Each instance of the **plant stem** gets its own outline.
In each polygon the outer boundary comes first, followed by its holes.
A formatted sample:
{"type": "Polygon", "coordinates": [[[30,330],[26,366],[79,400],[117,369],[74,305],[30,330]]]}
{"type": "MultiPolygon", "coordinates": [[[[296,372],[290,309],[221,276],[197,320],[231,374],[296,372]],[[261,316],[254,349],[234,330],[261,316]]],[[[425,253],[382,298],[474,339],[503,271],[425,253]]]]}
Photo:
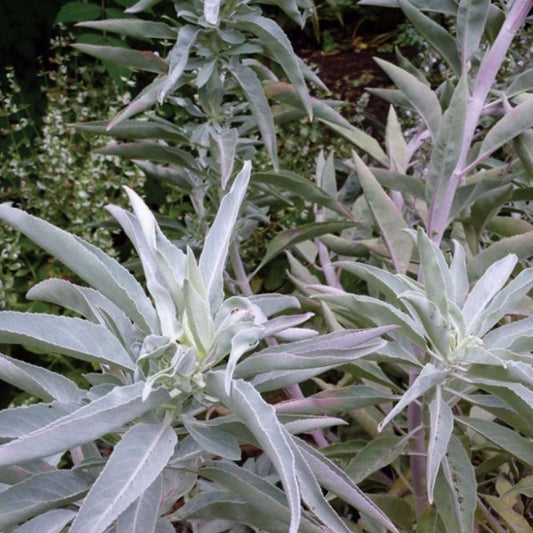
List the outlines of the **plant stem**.
{"type": "Polygon", "coordinates": [[[507,533],[507,530],[501,526],[497,519],[490,513],[489,509],[485,506],[480,497],[477,497],[477,504],[483,515],[495,533],[507,533]]]}
{"type": "Polygon", "coordinates": [[[461,150],[456,167],[449,180],[446,192],[441,203],[430,216],[428,223],[428,234],[436,244],[440,243],[448,223],[449,216],[456,191],[464,176],[464,170],[476,128],[485,105],[487,97],[503,61],[518,30],[524,21],[533,4],[533,0],[515,0],[495,40],[483,58],[475,80],[473,90],[468,102],[461,150]]]}
{"type": "MultiPolygon", "coordinates": [[[[413,484],[413,493],[415,504],[415,509],[417,517],[421,516],[428,505],[426,490],[426,471],[427,467],[426,462],[425,437],[425,433],[423,424],[422,409],[421,405],[416,402],[412,402],[408,407],[408,432],[414,432],[410,441],[412,454],[410,456],[411,477],[413,484]]],[[[409,371],[409,385],[411,386],[418,375],[418,371],[409,371]]]]}

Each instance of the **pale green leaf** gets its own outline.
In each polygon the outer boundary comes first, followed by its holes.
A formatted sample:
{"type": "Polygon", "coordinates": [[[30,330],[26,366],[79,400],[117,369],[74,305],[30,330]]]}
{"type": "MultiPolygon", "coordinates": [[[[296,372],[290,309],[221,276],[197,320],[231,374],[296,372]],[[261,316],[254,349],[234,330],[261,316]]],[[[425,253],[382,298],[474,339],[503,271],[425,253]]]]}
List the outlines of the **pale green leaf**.
{"type": "Polygon", "coordinates": [[[219,15],[221,4],[221,0],[204,0],[204,17],[207,23],[215,26],[219,26],[219,15]]]}
{"type": "Polygon", "coordinates": [[[138,19],[132,19],[121,18],[117,19],[95,20],[77,23],[77,26],[89,28],[106,32],[116,33],[122,35],[143,40],[151,38],[160,39],[175,39],[177,31],[170,26],[161,22],[156,22],[138,19]]]}
{"type": "Polygon", "coordinates": [[[457,13],[457,36],[458,50],[461,56],[462,65],[466,65],[480,49],[480,42],[483,35],[490,8],[491,0],[461,0],[459,6],[457,13]]]}
{"type": "Polygon", "coordinates": [[[362,160],[353,152],[353,157],[364,194],[364,197],[368,205],[387,247],[389,253],[396,272],[403,273],[407,270],[411,257],[413,245],[412,240],[407,233],[403,230],[407,228],[407,225],[398,209],[362,160]]]}
{"type": "Polygon", "coordinates": [[[387,120],[385,137],[385,141],[390,161],[390,169],[404,175],[407,169],[409,155],[407,144],[404,138],[398,118],[393,106],[390,105],[387,120]]]}
{"type": "Polygon", "coordinates": [[[162,481],[160,475],[122,514],[118,517],[116,533],[154,533],[156,528],[157,519],[159,514],[159,509],[162,493],[162,481]]]}
{"type": "Polygon", "coordinates": [[[37,516],[15,529],[13,533],[61,533],[67,524],[73,520],[76,515],[74,511],[66,509],[56,509],[41,514],[37,516]]]}
{"type": "Polygon", "coordinates": [[[137,2],[132,6],[125,10],[126,13],[136,13],[141,12],[147,10],[161,2],[163,0],[140,0],[137,2]]]}
{"type": "Polygon", "coordinates": [[[224,129],[219,132],[211,130],[210,134],[214,142],[213,145],[215,156],[220,169],[221,186],[224,191],[232,175],[235,161],[235,155],[238,139],[238,133],[236,129],[230,128],[232,129],[224,129]]]}
{"type": "Polygon", "coordinates": [[[440,103],[435,93],[425,84],[420,81],[414,76],[408,72],[388,62],[381,59],[375,58],[375,60],[407,98],[420,115],[431,133],[433,139],[436,139],[439,131],[442,114],[440,103]]]}

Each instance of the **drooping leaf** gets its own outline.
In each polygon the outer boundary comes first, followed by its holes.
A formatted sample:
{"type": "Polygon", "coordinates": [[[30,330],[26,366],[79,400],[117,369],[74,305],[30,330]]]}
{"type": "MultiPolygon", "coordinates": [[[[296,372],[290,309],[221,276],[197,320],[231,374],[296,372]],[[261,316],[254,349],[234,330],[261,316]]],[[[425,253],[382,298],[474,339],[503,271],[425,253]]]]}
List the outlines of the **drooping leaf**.
{"type": "Polygon", "coordinates": [[[22,522],[51,509],[80,499],[89,489],[92,476],[79,472],[74,472],[58,470],[37,474],[3,491],[0,500],[0,527],[5,532],[16,524],[22,522]]]}
{"type": "Polygon", "coordinates": [[[136,13],[141,12],[147,10],[161,2],[163,0],[140,0],[124,11],[127,13],[136,13]]]}
{"type": "MultiPolygon", "coordinates": [[[[452,0],[412,0],[410,3],[415,7],[421,10],[452,15],[456,15],[457,8],[456,3],[452,0]]],[[[362,5],[388,7],[399,8],[400,4],[399,0],[363,0],[359,3],[362,5]]]]}
{"type": "Polygon", "coordinates": [[[80,403],[85,396],[85,392],[80,389],[69,379],[61,375],[41,367],[16,359],[12,358],[0,353],[0,379],[42,400],[47,401],[55,400],[62,403],[80,403]]]}
{"type": "Polygon", "coordinates": [[[50,456],[89,442],[119,428],[124,424],[143,414],[163,402],[168,400],[169,394],[163,389],[158,389],[152,392],[146,400],[142,402],[143,383],[139,382],[132,385],[114,388],[109,393],[41,428],[0,446],[0,466],[10,465],[50,456]]]}
{"type": "Polygon", "coordinates": [[[407,270],[410,261],[413,244],[412,240],[407,233],[403,230],[407,228],[407,225],[398,209],[362,160],[353,152],[353,156],[357,170],[359,179],[364,192],[364,197],[368,205],[387,247],[389,253],[396,272],[403,273],[407,270]]]}
{"type": "Polygon", "coordinates": [[[172,454],[177,441],[176,432],[166,422],[154,424],[137,424],[126,433],[115,447],[111,456],[103,470],[89,492],[81,507],[75,520],[70,529],[71,533],[101,533],[124,511],[140,496],[149,488],[166,465],[172,454]]]}

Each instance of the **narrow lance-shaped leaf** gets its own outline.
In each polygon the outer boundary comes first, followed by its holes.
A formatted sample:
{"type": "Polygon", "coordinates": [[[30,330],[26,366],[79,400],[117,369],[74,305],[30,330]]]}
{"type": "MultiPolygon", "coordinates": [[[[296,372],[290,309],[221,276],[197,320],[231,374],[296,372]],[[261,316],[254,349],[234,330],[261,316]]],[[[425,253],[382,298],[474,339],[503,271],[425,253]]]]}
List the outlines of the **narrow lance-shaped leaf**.
{"type": "Polygon", "coordinates": [[[0,379],[42,400],[47,401],[57,400],[58,402],[69,403],[80,403],[85,396],[85,392],[77,387],[74,382],[62,375],[32,364],[12,358],[0,353],[0,379]]]}
{"type": "Polygon", "coordinates": [[[168,64],[157,55],[150,51],[139,51],[121,47],[75,43],[71,46],[83,52],[102,60],[120,64],[129,68],[161,74],[166,74],[168,70],[168,64]]]}
{"type": "Polygon", "coordinates": [[[48,510],[77,500],[89,489],[91,477],[83,473],[58,470],[35,475],[3,491],[0,500],[0,527],[2,531],[6,531],[16,524],[48,510]]]}
{"type": "Polygon", "coordinates": [[[217,26],[219,25],[219,13],[221,5],[221,0],[204,0],[204,17],[207,22],[212,25],[217,26]]]}
{"type": "Polygon", "coordinates": [[[401,173],[405,173],[408,165],[408,147],[403,135],[401,127],[399,123],[398,118],[393,106],[390,106],[387,120],[386,133],[386,139],[385,139],[390,162],[390,169],[401,173]]]}
{"type": "Polygon", "coordinates": [[[230,128],[232,129],[224,129],[220,132],[211,131],[210,134],[214,142],[214,150],[216,154],[218,164],[220,168],[221,186],[222,190],[225,190],[228,182],[232,174],[235,161],[235,155],[238,139],[238,133],[236,129],[230,128]]]}
{"type": "Polygon", "coordinates": [[[451,409],[442,396],[440,386],[437,386],[435,395],[429,405],[430,421],[430,430],[427,457],[427,490],[430,503],[433,503],[434,489],[441,463],[445,456],[453,429],[453,423],[454,417],[451,409]]]}
{"type": "Polygon", "coordinates": [[[381,235],[386,245],[396,272],[403,273],[407,270],[410,261],[413,244],[412,240],[407,233],[403,230],[407,228],[407,225],[398,209],[362,160],[353,152],[353,157],[361,184],[364,192],[364,196],[376,223],[380,230],[381,235]]]}
{"type": "Polygon", "coordinates": [[[15,227],[42,248],[55,257],[76,274],[105,295],[119,307],[143,329],[153,331],[157,329],[155,312],[142,287],[129,272],[122,265],[100,250],[79,238],[48,223],[17,209],[0,204],[0,218],[15,227]]]}
{"type": "Polygon", "coordinates": [[[441,26],[425,15],[418,9],[413,6],[413,4],[406,0],[399,0],[400,7],[409,20],[411,21],[417,30],[437,52],[441,54],[442,56],[458,76],[461,72],[461,62],[456,47],[455,39],[441,26]]]}
{"type": "Polygon", "coordinates": [[[420,81],[414,76],[408,72],[382,59],[374,58],[378,64],[392,80],[418,112],[427,126],[433,138],[436,139],[439,130],[442,114],[440,103],[435,93],[425,84],[420,81]]]}
{"type": "Polygon", "coordinates": [[[66,525],[73,520],[76,515],[75,511],[64,509],[54,509],[37,516],[17,528],[13,533],[59,533],[64,530],[66,525]]]}
{"type": "Polygon", "coordinates": [[[312,118],[313,114],[310,98],[302,70],[289,40],[283,31],[275,21],[253,14],[238,17],[235,24],[238,29],[244,30],[256,35],[272,54],[276,61],[280,64],[297,91],[309,117],[312,118]]]}
{"type": "Polygon", "coordinates": [[[142,402],[143,383],[139,382],[132,385],[115,388],[105,395],[46,426],[0,446],[0,466],[16,464],[56,454],[94,440],[119,428],[123,425],[157,406],[169,398],[168,392],[161,388],[153,391],[146,400],[142,402]]]}
{"type": "Polygon", "coordinates": [[[234,410],[238,417],[243,421],[272,461],[279,475],[286,493],[291,515],[289,533],[294,533],[298,531],[301,519],[300,492],[295,465],[295,459],[284,430],[278,419],[272,406],[264,402],[257,390],[250,384],[241,380],[233,381],[230,394],[225,393],[223,372],[212,372],[207,379],[207,387],[228,407],[234,410]]]}
{"type": "Polygon", "coordinates": [[[483,35],[491,3],[490,0],[461,0],[459,6],[457,13],[457,41],[463,67],[466,68],[467,63],[479,49],[480,42],[483,35]]]}
{"type": "Polygon", "coordinates": [[[166,422],[155,424],[137,424],[127,432],[115,447],[111,456],[99,477],[92,487],[83,504],[70,530],[71,533],[101,533],[132,503],[148,489],[166,465],[172,454],[177,441],[176,432],[166,423],[166,422]]]}
{"type": "Polygon", "coordinates": [[[230,71],[240,85],[249,104],[252,112],[255,118],[264,144],[276,170],[279,165],[277,153],[277,146],[274,122],[270,108],[264,90],[258,77],[252,69],[235,61],[232,62],[230,71]]]}
{"type": "Polygon", "coordinates": [[[162,476],[159,476],[122,514],[118,517],[116,533],[154,533],[156,526],[162,494],[162,476]]]}
{"type": "Polygon", "coordinates": [[[252,165],[247,161],[237,176],[229,193],[223,198],[217,215],[207,235],[199,261],[199,269],[202,274],[208,294],[212,312],[216,311],[223,298],[223,272],[232,235],[239,211],[247,189],[252,165]]]}
{"type": "Polygon", "coordinates": [[[104,327],[82,319],[37,313],[25,313],[5,311],[0,313],[0,342],[22,344],[44,349],[86,361],[119,367],[124,369],[133,370],[135,366],[131,358],[119,341],[104,327]]]}
{"type": "Polygon", "coordinates": [[[168,75],[165,79],[158,97],[160,103],[162,103],[168,94],[175,88],[181,77],[187,65],[189,58],[190,50],[196,40],[199,30],[191,25],[185,25],[180,28],[177,40],[168,57],[169,63],[169,70],[168,75]]]}
{"type": "Polygon", "coordinates": [[[474,514],[476,507],[477,484],[474,470],[467,453],[459,439],[452,434],[446,456],[443,460],[441,470],[436,481],[434,494],[436,506],[448,533],[472,533],[474,526],[474,514]]]}
{"type": "Polygon", "coordinates": [[[378,426],[378,431],[382,431],[385,425],[391,421],[396,416],[406,407],[416,399],[446,380],[449,370],[439,370],[432,364],[428,362],[415,380],[399,401],[378,426]]]}
{"type": "Polygon", "coordinates": [[[118,18],[120,19],[94,20],[79,23],[75,26],[83,27],[115,33],[126,36],[145,40],[150,38],[161,39],[174,39],[177,31],[170,26],[161,22],[156,22],[137,19],[130,19],[118,18]]]}

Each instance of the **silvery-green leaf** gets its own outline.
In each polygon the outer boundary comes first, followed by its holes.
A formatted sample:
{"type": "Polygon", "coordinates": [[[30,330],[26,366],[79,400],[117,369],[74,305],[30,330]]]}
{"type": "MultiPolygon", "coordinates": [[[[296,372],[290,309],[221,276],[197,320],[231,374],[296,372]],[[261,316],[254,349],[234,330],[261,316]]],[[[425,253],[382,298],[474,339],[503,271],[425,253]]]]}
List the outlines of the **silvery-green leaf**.
{"type": "Polygon", "coordinates": [[[120,18],[116,19],[98,20],[85,21],[77,23],[76,26],[94,29],[140,39],[144,40],[148,38],[163,39],[176,39],[176,30],[170,26],[164,23],[144,20],[134,18],[130,19],[120,18]]]}
{"type": "Polygon", "coordinates": [[[209,422],[204,422],[196,420],[192,416],[182,415],[181,419],[190,436],[200,445],[202,449],[207,451],[215,455],[235,461],[241,460],[241,452],[237,440],[230,434],[220,429],[210,426],[209,422]]]}
{"type": "Polygon", "coordinates": [[[426,480],[428,495],[430,503],[433,503],[434,488],[442,460],[445,456],[450,438],[452,434],[454,422],[454,417],[451,409],[448,404],[442,397],[440,387],[437,387],[435,396],[431,401],[429,405],[430,423],[430,429],[427,456],[427,480],[426,480]]]}
{"type": "Polygon", "coordinates": [[[42,403],[26,406],[4,409],[0,411],[0,438],[18,438],[41,428],[76,410],[79,406],[72,404],[64,404],[55,402],[48,404],[42,403]]]}
{"type": "Polygon", "coordinates": [[[472,533],[474,529],[474,514],[477,504],[476,498],[477,492],[477,484],[474,470],[467,453],[459,439],[452,434],[446,456],[442,462],[442,467],[437,479],[434,496],[437,509],[445,526],[447,533],[472,533]]]}
{"type": "Polygon", "coordinates": [[[230,71],[240,85],[249,104],[262,138],[265,147],[273,164],[275,170],[277,170],[279,165],[277,151],[276,135],[273,117],[271,110],[262,85],[257,75],[252,69],[241,64],[237,61],[233,61],[231,65],[230,71]]]}
{"type": "Polygon", "coordinates": [[[462,308],[468,291],[469,285],[468,276],[466,266],[465,252],[460,243],[454,240],[454,252],[449,271],[452,280],[453,290],[453,300],[458,307],[462,308]]]}
{"type": "Polygon", "coordinates": [[[364,446],[350,461],[344,470],[354,483],[358,484],[365,480],[371,474],[387,466],[397,459],[399,456],[404,454],[408,444],[409,437],[389,436],[374,439],[364,446]]]}
{"type": "Polygon", "coordinates": [[[401,127],[399,123],[398,118],[393,106],[390,106],[387,121],[385,141],[386,141],[387,150],[390,160],[390,169],[403,174],[406,172],[408,161],[408,147],[403,135],[401,127]]]}
{"type": "MultiPolygon", "coordinates": [[[[198,519],[205,519],[209,521],[225,519],[233,523],[246,524],[257,530],[272,533],[287,533],[288,524],[278,519],[278,515],[274,515],[260,512],[246,501],[239,498],[227,490],[212,490],[199,494],[189,501],[175,513],[169,516],[171,520],[198,519]]],[[[310,533],[319,533],[320,529],[306,530],[310,533]]]]}
{"type": "Polygon", "coordinates": [[[120,342],[104,327],[82,319],[37,313],[24,313],[8,311],[0,312],[0,342],[10,344],[22,344],[52,351],[82,360],[113,366],[129,370],[134,370],[135,366],[130,356],[120,342]]]}
{"type": "Polygon", "coordinates": [[[284,424],[285,429],[290,433],[297,435],[303,433],[309,433],[318,429],[324,429],[341,425],[348,425],[348,422],[340,418],[322,416],[320,417],[310,417],[300,418],[296,420],[289,421],[284,424]]]}
{"type": "Polygon", "coordinates": [[[221,4],[221,0],[204,0],[204,17],[207,22],[212,25],[217,26],[219,25],[219,13],[221,4]]]}
{"type": "Polygon", "coordinates": [[[333,264],[349,272],[366,281],[372,288],[376,289],[389,300],[396,301],[398,295],[413,288],[405,280],[398,276],[387,271],[387,270],[370,265],[353,261],[338,261],[333,264]]]}
{"type": "Polygon", "coordinates": [[[425,346],[425,342],[423,338],[423,329],[406,313],[402,311],[395,306],[374,298],[362,295],[354,295],[350,294],[342,295],[323,295],[314,296],[316,299],[323,300],[330,305],[335,312],[352,319],[356,317],[366,323],[371,320],[372,323],[384,326],[390,323],[401,327],[397,330],[410,340],[421,347],[425,346]]]}
{"type": "Polygon", "coordinates": [[[388,517],[372,502],[334,462],[328,459],[316,449],[299,439],[295,439],[305,459],[315,476],[319,484],[326,489],[329,490],[354,507],[359,511],[365,513],[380,524],[385,528],[394,533],[399,533],[398,530],[388,517]]]}
{"type": "Polygon", "coordinates": [[[160,475],[123,513],[119,515],[117,523],[116,533],[154,533],[156,528],[162,489],[162,483],[160,475]]]}
{"type": "Polygon", "coordinates": [[[436,139],[439,129],[442,116],[441,106],[435,93],[425,84],[420,81],[413,75],[389,62],[376,58],[375,60],[408,99],[421,116],[431,133],[433,139],[436,139]]]}
{"type": "Polygon", "coordinates": [[[154,390],[144,403],[141,399],[143,388],[143,383],[139,382],[132,385],[121,387],[117,387],[104,396],[45,426],[10,442],[0,446],[0,466],[15,464],[43,457],[47,457],[93,440],[117,429],[165,401],[169,398],[168,392],[163,389],[154,390]]]}
{"type": "Polygon", "coordinates": [[[44,221],[6,205],[0,205],[0,218],[20,231],[46,251],[55,257],[76,274],[112,301],[142,328],[148,331],[154,329],[156,318],[154,310],[142,287],[126,269],[111,257],[85,241],[44,221]]]}
{"type": "Polygon", "coordinates": [[[455,418],[462,424],[472,429],[500,447],[506,452],[510,453],[531,467],[533,467],[533,445],[525,438],[515,431],[492,421],[479,419],[470,417],[459,416],[455,418]]]}
{"type": "MultiPolygon", "coordinates": [[[[288,529],[291,519],[290,512],[286,505],[286,501],[284,493],[274,485],[247,469],[239,467],[232,463],[225,461],[208,462],[207,467],[201,468],[201,475],[216,482],[220,485],[230,490],[240,498],[245,501],[258,512],[266,516],[272,516],[283,523],[288,529]]],[[[309,521],[304,516],[299,531],[317,532],[321,530],[309,521]]]]}
{"type": "Polygon", "coordinates": [[[458,50],[461,55],[462,64],[466,66],[471,59],[479,50],[480,42],[484,32],[485,25],[489,12],[490,4],[490,0],[460,0],[459,7],[457,13],[457,38],[458,50]]]}
{"type": "Polygon", "coordinates": [[[463,313],[465,318],[467,329],[469,333],[476,329],[477,323],[487,306],[508,280],[518,260],[517,255],[510,254],[491,265],[473,287],[467,298],[463,307],[463,313]]]}
{"type": "Polygon", "coordinates": [[[459,80],[451,98],[450,103],[442,118],[431,155],[425,180],[426,184],[426,199],[430,212],[430,220],[438,211],[446,196],[446,192],[459,160],[465,128],[465,118],[469,94],[466,73],[459,80]]]}
{"type": "Polygon", "coordinates": [[[486,348],[491,349],[498,348],[505,349],[516,352],[525,352],[533,350],[533,317],[529,317],[524,319],[512,322],[491,331],[485,335],[483,341],[486,348]]]}
{"type": "Polygon", "coordinates": [[[106,297],[94,289],[77,285],[63,279],[48,279],[33,286],[26,295],[26,299],[44,301],[56,304],[76,312],[91,321],[106,327],[120,339],[127,348],[134,342],[135,336],[134,326],[123,311],[106,297]]]}
{"type": "Polygon", "coordinates": [[[259,307],[266,317],[270,317],[271,316],[289,309],[300,309],[301,305],[298,299],[294,296],[281,294],[257,294],[249,297],[249,300],[255,305],[259,307]]]}
{"type": "Polygon", "coordinates": [[[216,311],[223,299],[223,272],[234,227],[248,184],[251,168],[251,163],[247,161],[235,179],[230,191],[222,200],[216,217],[207,235],[199,261],[199,265],[208,293],[212,313],[216,311]]]}
{"type": "Polygon", "coordinates": [[[423,326],[426,337],[440,354],[445,357],[450,353],[450,333],[448,323],[435,303],[427,299],[425,296],[413,291],[408,291],[400,296],[405,305],[410,309],[411,315],[418,319],[419,323],[423,326]]]}
{"type": "Polygon", "coordinates": [[[163,0],[139,0],[139,1],[134,4],[134,5],[130,7],[125,10],[126,13],[132,13],[130,14],[141,12],[147,10],[152,7],[161,2],[163,0]]]}
{"type": "Polygon", "coordinates": [[[312,108],[310,98],[301,67],[296,55],[289,40],[283,31],[275,21],[255,14],[239,16],[235,23],[238,29],[248,31],[258,37],[262,44],[266,46],[276,61],[280,64],[296,90],[302,102],[309,117],[312,118],[312,108]]]}
{"type": "Polygon", "coordinates": [[[411,257],[413,242],[407,233],[403,231],[407,226],[402,215],[398,209],[362,160],[353,152],[353,157],[356,167],[359,179],[364,192],[364,196],[384,241],[391,258],[394,268],[397,273],[403,273],[407,270],[411,257]]]}
{"type": "Polygon", "coordinates": [[[210,131],[210,135],[214,142],[213,145],[217,163],[219,165],[222,190],[225,190],[228,182],[232,174],[235,160],[235,153],[238,140],[238,134],[237,130],[233,128],[229,129],[226,128],[221,131],[210,131]]]}
{"type": "Polygon", "coordinates": [[[291,520],[288,533],[297,533],[301,519],[300,492],[295,465],[295,459],[282,426],[276,416],[274,408],[263,400],[255,388],[245,381],[237,380],[232,382],[230,394],[226,394],[224,383],[224,374],[220,372],[211,372],[206,381],[208,390],[215,395],[229,408],[233,410],[253,434],[276,468],[285,490],[291,514],[291,520]]]}
{"type": "Polygon", "coordinates": [[[482,143],[477,160],[484,160],[492,153],[518,135],[527,130],[533,127],[533,96],[530,96],[517,106],[505,114],[486,135],[482,143]]]}
{"type": "Polygon", "coordinates": [[[91,480],[91,476],[78,472],[73,472],[62,470],[58,470],[38,474],[23,481],[2,492],[0,500],[0,527],[4,532],[16,524],[22,522],[48,510],[80,499],[89,488],[91,480]]]}
{"type": "Polygon", "coordinates": [[[177,441],[176,432],[164,422],[156,424],[138,424],[132,427],[115,447],[101,474],[93,485],[70,529],[71,533],[102,533],[124,511],[140,496],[149,488],[166,465],[172,454],[177,441]]]}
{"type": "Polygon", "coordinates": [[[378,431],[382,431],[385,425],[389,422],[411,403],[424,394],[442,383],[448,378],[449,370],[440,370],[430,363],[427,363],[412,384],[399,401],[378,426],[378,431]]]}
{"type": "Polygon", "coordinates": [[[85,396],[85,392],[78,388],[76,384],[67,378],[61,375],[41,367],[16,359],[12,358],[0,353],[0,379],[44,401],[49,401],[56,400],[63,403],[80,403],[85,396]]]}
{"type": "Polygon", "coordinates": [[[13,533],[59,533],[64,530],[65,526],[75,518],[76,514],[74,511],[66,509],[56,509],[41,514],[28,521],[14,530],[13,533]]]}
{"type": "MultiPolygon", "coordinates": [[[[263,324],[263,337],[266,337],[276,335],[276,336],[284,331],[289,329],[298,330],[297,326],[307,321],[315,315],[312,313],[303,313],[303,314],[284,316],[277,317],[269,320],[263,324]]],[[[315,330],[314,335],[319,334],[315,330]]],[[[311,336],[312,335],[305,335],[304,337],[311,336]]]]}
{"type": "Polygon", "coordinates": [[[448,300],[453,300],[453,283],[448,266],[441,251],[429,238],[423,230],[419,228],[417,234],[417,245],[423,274],[424,286],[427,296],[432,302],[436,304],[444,317],[448,317],[448,300]]]}
{"type": "Polygon", "coordinates": [[[198,348],[198,357],[204,359],[214,339],[213,324],[209,308],[209,302],[199,294],[189,281],[185,278],[183,289],[185,309],[185,313],[182,318],[184,331],[191,337],[190,341],[198,348]]]}
{"type": "Polygon", "coordinates": [[[502,318],[508,313],[512,311],[515,307],[533,287],[533,267],[523,271],[503,289],[499,291],[476,321],[476,326],[472,331],[473,334],[481,337],[488,331],[502,318]]]}
{"type": "Polygon", "coordinates": [[[283,330],[278,332],[274,334],[276,340],[282,343],[293,342],[317,336],[319,334],[316,330],[308,328],[284,328],[283,330]]]}
{"type": "Polygon", "coordinates": [[[160,90],[158,97],[159,102],[162,103],[170,92],[172,92],[177,85],[187,65],[191,48],[196,40],[199,30],[192,25],[185,25],[180,28],[176,42],[169,54],[168,59],[168,75],[164,77],[164,81],[160,90]]]}
{"type": "MultiPolygon", "coordinates": [[[[449,15],[456,15],[457,7],[455,0],[412,0],[410,3],[418,9],[425,11],[448,14],[449,15]]],[[[360,5],[374,6],[391,7],[396,8],[400,7],[399,0],[361,0],[360,5]]]]}
{"type": "Polygon", "coordinates": [[[417,30],[434,49],[442,56],[458,76],[461,72],[461,62],[457,52],[455,39],[440,25],[424,14],[418,9],[413,6],[413,4],[406,0],[398,0],[401,9],[417,30]]]}

